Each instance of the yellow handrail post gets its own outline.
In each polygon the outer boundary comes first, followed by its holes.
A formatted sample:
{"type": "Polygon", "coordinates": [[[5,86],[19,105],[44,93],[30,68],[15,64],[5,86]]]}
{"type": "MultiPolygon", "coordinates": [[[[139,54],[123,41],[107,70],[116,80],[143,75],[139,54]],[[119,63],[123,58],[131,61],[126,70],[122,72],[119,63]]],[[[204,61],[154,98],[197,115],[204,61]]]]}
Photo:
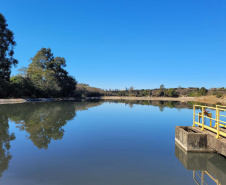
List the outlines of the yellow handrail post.
{"type": "MultiPolygon", "coordinates": [[[[210,119],[210,127],[212,127],[212,119],[210,119]]],[[[212,118],[212,113],[209,113],[210,118],[212,118]]]]}
{"type": "Polygon", "coordinates": [[[216,109],[216,115],[215,126],[214,126],[216,129],[217,125],[217,110],[218,106],[216,109]]]}
{"type": "Polygon", "coordinates": [[[201,184],[203,185],[204,183],[204,172],[202,170],[201,174],[202,172],[201,184]]]}
{"type": "Polygon", "coordinates": [[[204,107],[202,107],[202,126],[201,130],[204,131],[204,107]]]}
{"type": "Polygon", "coordinates": [[[195,105],[193,105],[193,125],[191,126],[195,127],[195,105]]]}
{"type": "Polygon", "coordinates": [[[216,108],[216,121],[217,129],[217,133],[216,138],[220,138],[219,133],[219,108],[216,108]]]}
{"type": "Polygon", "coordinates": [[[217,125],[217,122],[215,120],[215,124],[214,126],[216,129],[217,125]]]}
{"type": "MultiPolygon", "coordinates": [[[[218,105],[216,105],[216,120],[217,118],[217,111],[218,105]]],[[[214,126],[216,129],[217,125],[217,121],[215,121],[215,126],[214,126]]]]}

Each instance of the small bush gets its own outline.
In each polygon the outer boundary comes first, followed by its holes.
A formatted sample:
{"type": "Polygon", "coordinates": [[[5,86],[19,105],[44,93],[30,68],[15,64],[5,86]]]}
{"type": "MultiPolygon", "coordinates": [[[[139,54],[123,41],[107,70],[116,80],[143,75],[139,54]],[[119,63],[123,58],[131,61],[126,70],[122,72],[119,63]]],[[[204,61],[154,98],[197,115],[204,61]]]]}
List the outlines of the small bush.
{"type": "Polygon", "coordinates": [[[198,90],[198,96],[205,96],[207,94],[208,90],[203,87],[202,88],[198,90]]]}
{"type": "Polygon", "coordinates": [[[193,91],[190,91],[188,95],[190,97],[195,97],[196,95],[197,94],[193,91]]]}
{"type": "Polygon", "coordinates": [[[220,98],[224,95],[221,93],[216,93],[216,97],[219,98],[220,98]]]}

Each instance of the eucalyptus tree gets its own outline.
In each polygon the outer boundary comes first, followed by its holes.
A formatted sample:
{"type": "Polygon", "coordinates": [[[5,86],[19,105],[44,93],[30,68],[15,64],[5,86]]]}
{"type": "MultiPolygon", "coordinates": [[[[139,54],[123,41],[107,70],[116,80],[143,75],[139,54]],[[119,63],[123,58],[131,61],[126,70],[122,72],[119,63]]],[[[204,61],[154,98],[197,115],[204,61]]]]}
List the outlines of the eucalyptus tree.
{"type": "Polygon", "coordinates": [[[28,78],[30,78],[36,90],[40,92],[44,92],[49,95],[56,96],[67,96],[74,93],[76,86],[77,83],[75,79],[71,76],[68,73],[64,68],[65,66],[66,68],[66,62],[65,58],[61,57],[54,57],[53,53],[52,53],[50,48],[42,48],[42,49],[38,51],[36,55],[31,59],[32,61],[27,70],[27,74],[28,78]]]}
{"type": "Polygon", "coordinates": [[[14,34],[9,28],[8,30],[8,25],[4,16],[0,13],[0,98],[5,98],[3,97],[9,96],[10,92],[10,83],[9,83],[11,71],[12,66],[16,66],[18,63],[18,62],[14,57],[13,59],[14,51],[14,47],[16,44],[16,42],[14,40],[14,34]]]}
{"type": "Polygon", "coordinates": [[[14,34],[9,28],[8,30],[8,25],[4,16],[0,13],[0,78],[1,82],[3,80],[9,81],[10,79],[11,70],[12,66],[16,66],[18,63],[18,62],[14,57],[13,59],[14,51],[14,47],[16,46],[16,42],[14,40],[14,34]]]}

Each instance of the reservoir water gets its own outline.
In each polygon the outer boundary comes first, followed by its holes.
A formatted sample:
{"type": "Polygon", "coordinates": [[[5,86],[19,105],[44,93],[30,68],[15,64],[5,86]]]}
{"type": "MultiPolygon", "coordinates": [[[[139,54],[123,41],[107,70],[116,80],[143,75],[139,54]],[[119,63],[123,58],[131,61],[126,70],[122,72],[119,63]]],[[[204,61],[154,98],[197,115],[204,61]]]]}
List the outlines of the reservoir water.
{"type": "Polygon", "coordinates": [[[76,102],[43,102],[16,104],[0,105],[0,185],[98,185],[173,185],[218,184],[226,184],[226,158],[213,153],[188,153],[175,144],[175,126],[192,126],[192,103],[151,101],[78,101],[76,102]]]}

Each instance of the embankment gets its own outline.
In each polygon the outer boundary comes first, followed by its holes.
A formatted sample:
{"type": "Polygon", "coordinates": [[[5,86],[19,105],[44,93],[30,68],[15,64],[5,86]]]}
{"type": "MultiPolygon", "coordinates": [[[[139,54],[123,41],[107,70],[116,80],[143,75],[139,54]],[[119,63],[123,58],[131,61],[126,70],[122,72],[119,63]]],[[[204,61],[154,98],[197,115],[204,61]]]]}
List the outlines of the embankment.
{"type": "Polygon", "coordinates": [[[191,101],[205,103],[214,104],[219,103],[226,104],[226,99],[218,98],[212,96],[194,97],[179,97],[175,98],[171,97],[127,97],[109,96],[104,96],[100,98],[106,100],[150,100],[167,101],[177,101],[186,102],[191,101]]]}
{"type": "MultiPolygon", "coordinates": [[[[226,99],[213,97],[213,96],[194,97],[179,97],[175,98],[171,97],[130,97],[108,96],[104,96],[100,97],[93,97],[81,98],[84,99],[93,99],[112,100],[149,100],[168,101],[177,101],[186,102],[190,101],[197,102],[212,104],[216,104],[218,103],[225,104],[226,106],[226,99]]],[[[27,98],[25,99],[0,99],[0,104],[20,103],[31,102],[53,101],[73,101],[82,99],[80,98],[27,98]]]]}

